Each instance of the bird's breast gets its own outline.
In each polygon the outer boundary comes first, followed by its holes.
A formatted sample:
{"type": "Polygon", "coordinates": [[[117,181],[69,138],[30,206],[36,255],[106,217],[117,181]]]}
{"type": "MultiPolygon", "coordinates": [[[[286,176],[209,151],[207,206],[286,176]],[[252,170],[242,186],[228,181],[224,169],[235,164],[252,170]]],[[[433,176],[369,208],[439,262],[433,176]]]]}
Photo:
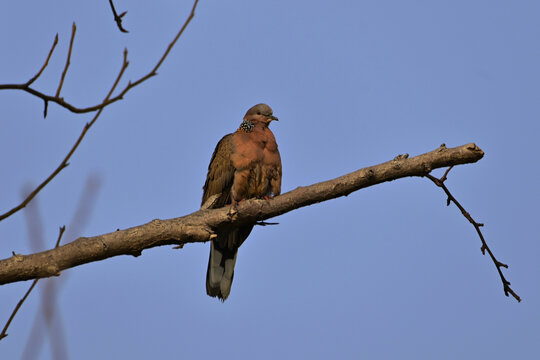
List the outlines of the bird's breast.
{"type": "Polygon", "coordinates": [[[255,197],[271,196],[279,194],[280,190],[281,176],[281,162],[280,157],[275,139],[270,130],[266,128],[261,129],[256,127],[251,133],[239,132],[235,133],[233,141],[234,148],[231,155],[231,160],[235,170],[231,193],[234,200],[238,201],[255,197]]]}
{"type": "Polygon", "coordinates": [[[258,164],[273,163],[272,159],[278,151],[276,143],[272,133],[267,128],[266,131],[255,131],[248,133],[235,133],[234,142],[234,151],[231,157],[232,162],[235,169],[240,170],[249,168],[258,164]]]}

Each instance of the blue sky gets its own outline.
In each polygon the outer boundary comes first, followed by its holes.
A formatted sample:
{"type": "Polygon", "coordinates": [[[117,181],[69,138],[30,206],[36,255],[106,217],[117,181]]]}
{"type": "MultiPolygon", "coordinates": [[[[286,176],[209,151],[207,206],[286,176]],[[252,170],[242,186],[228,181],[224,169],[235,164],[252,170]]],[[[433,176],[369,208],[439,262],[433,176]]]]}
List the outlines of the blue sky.
{"type": "MultiPolygon", "coordinates": [[[[511,266],[504,273],[524,302],[505,297],[495,267],[482,253],[475,231],[454,206],[446,207],[444,193],[425,178],[408,178],[372,187],[342,198],[297,210],[276,219],[281,225],[256,229],[240,250],[231,297],[223,304],[204,294],[209,244],[191,244],[178,251],[167,247],[146,250],[141,257],[118,257],[64,271],[56,299],[70,358],[190,358],[289,359],[366,358],[375,359],[538,358],[540,340],[540,314],[538,212],[538,155],[540,76],[540,3],[533,1],[232,1],[201,1],[193,21],[159,71],[159,75],[129,92],[123,101],[107,107],[67,167],[36,199],[43,219],[43,240],[52,248],[60,225],[69,224],[88,176],[100,181],[94,209],[84,229],[70,237],[98,235],[160,219],[182,216],[198,209],[208,163],[217,140],[236,129],[248,107],[263,101],[271,105],[281,122],[272,124],[283,161],[283,192],[388,160],[401,153],[422,154],[444,143],[451,147],[474,142],[487,154],[479,163],[454,168],[446,184],[477,221],[485,223],[484,235],[499,260],[511,266]]],[[[88,2],[4,2],[0,7],[0,83],[25,82],[40,68],[57,32],[61,38],[50,64],[34,87],[54,94],[63,68],[73,20],[78,27],[70,68],[61,94],[78,107],[97,104],[106,94],[121,64],[123,48],[128,47],[130,64],[123,84],[149,72],[189,13],[191,1],[115,2],[119,12],[128,10],[124,23],[130,34],[119,33],[113,21],[107,0],[88,2]]],[[[59,164],[91,115],[75,115],[51,103],[47,119],[42,119],[43,101],[21,92],[3,90],[0,94],[2,173],[0,180],[0,213],[18,204],[24,184],[38,184],[59,164]]],[[[17,315],[0,347],[1,358],[20,358],[39,308],[39,293],[47,281],[42,281],[17,315]]],[[[0,223],[0,257],[32,252],[23,211],[0,223]]],[[[3,324],[28,286],[29,282],[0,287],[0,320],[3,324]]],[[[53,359],[47,336],[38,359],[53,359]]]]}

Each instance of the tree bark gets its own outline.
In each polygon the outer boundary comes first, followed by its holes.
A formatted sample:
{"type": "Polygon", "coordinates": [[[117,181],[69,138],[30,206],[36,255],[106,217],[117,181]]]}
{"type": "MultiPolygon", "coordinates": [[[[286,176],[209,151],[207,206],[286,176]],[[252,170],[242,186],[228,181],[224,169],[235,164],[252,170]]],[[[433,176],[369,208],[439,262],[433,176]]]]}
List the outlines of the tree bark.
{"type": "Polygon", "coordinates": [[[269,200],[252,200],[242,201],[234,210],[229,207],[201,210],[182,217],[166,220],[153,220],[146,224],[93,237],[81,237],[68,244],[43,252],[27,255],[14,254],[9,258],[0,261],[0,285],[14,282],[60,275],[60,271],[80,265],[120,255],[128,255],[139,256],[144,249],[165,245],[177,245],[182,246],[187,243],[208,241],[215,237],[215,230],[221,227],[245,223],[265,220],[305,206],[347,195],[354,191],[388,181],[413,176],[421,177],[427,175],[434,169],[476,162],[482,158],[485,153],[473,143],[447,149],[444,144],[436,150],[411,158],[406,155],[400,155],[390,161],[377,165],[361,169],[338,178],[298,188],[269,200]]]}

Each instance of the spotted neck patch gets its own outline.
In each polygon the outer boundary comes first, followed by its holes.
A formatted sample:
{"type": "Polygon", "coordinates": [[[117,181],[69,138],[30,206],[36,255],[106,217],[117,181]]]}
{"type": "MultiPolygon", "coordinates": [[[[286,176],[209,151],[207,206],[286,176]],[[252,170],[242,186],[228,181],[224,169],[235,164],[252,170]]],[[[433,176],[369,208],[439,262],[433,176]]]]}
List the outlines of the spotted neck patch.
{"type": "Polygon", "coordinates": [[[248,120],[244,120],[239,127],[238,131],[239,130],[244,131],[244,132],[249,133],[253,131],[255,125],[250,121],[248,120]]]}

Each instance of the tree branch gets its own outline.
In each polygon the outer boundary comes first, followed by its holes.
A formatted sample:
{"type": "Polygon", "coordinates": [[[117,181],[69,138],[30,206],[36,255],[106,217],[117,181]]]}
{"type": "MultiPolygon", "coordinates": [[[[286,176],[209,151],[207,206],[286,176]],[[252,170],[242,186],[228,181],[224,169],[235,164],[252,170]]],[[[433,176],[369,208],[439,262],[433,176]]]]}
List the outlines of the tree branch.
{"type": "Polygon", "coordinates": [[[213,238],[217,229],[225,227],[264,220],[280,215],[301,207],[347,195],[356,190],[405,177],[417,176],[422,177],[430,173],[433,169],[475,162],[482,159],[484,152],[472,143],[449,149],[443,145],[434,151],[408,159],[408,155],[401,155],[390,161],[377,165],[361,169],[335,179],[296,189],[269,200],[249,200],[240,202],[235,210],[229,207],[201,210],[182,217],[166,220],[154,220],[146,224],[102,235],[86,238],[82,237],[70,243],[54,249],[30,255],[16,255],[0,261],[0,285],[13,282],[60,275],[60,271],[87,263],[121,255],[139,256],[144,249],[165,245],[181,245],[192,242],[205,242],[213,238]]]}
{"type": "MultiPolygon", "coordinates": [[[[88,131],[98,118],[103,110],[101,107],[90,122],[85,124],[81,133],[76,141],[66,156],[57,168],[39,185],[18,205],[6,213],[0,215],[0,221],[1,221],[22,209],[57,175],[65,168],[69,165],[69,160],[80,144],[88,131]]],[[[105,98],[105,101],[111,96],[123,75],[129,63],[127,60],[127,48],[124,50],[122,66],[113,85],[105,98]]]]}
{"type": "Polygon", "coordinates": [[[504,292],[507,297],[511,294],[520,303],[521,299],[517,293],[510,287],[511,283],[506,279],[502,272],[501,267],[508,268],[508,265],[501,262],[496,259],[493,253],[487,244],[480,229],[484,224],[476,222],[472,217],[451,193],[444,183],[446,180],[448,174],[453,167],[451,165],[445,172],[443,176],[439,179],[429,174],[425,176],[432,181],[436,186],[441,187],[447,196],[447,207],[453,202],[456,205],[463,215],[474,227],[482,243],[481,251],[484,256],[486,251],[487,251],[491,259],[496,267],[502,282],[504,292]]]}
{"type": "MultiPolygon", "coordinates": [[[[65,101],[59,94],[57,89],[57,96],[51,96],[30,87],[31,81],[21,84],[0,84],[0,90],[21,90],[31,94],[43,100],[45,105],[44,114],[46,118],[48,103],[51,102],[55,103],[74,113],[85,113],[97,111],[111,104],[123,99],[123,96],[134,87],[154,76],[157,75],[157,71],[165,59],[168,55],[170,51],[195,15],[195,11],[199,0],[195,0],[190,14],[174,38],[168,46],[166,50],[152,70],[148,73],[135,81],[130,81],[120,93],[107,99],[100,103],[89,107],[77,107],[65,101]]],[[[49,57],[43,67],[44,68],[48,62],[49,57]]]]}

